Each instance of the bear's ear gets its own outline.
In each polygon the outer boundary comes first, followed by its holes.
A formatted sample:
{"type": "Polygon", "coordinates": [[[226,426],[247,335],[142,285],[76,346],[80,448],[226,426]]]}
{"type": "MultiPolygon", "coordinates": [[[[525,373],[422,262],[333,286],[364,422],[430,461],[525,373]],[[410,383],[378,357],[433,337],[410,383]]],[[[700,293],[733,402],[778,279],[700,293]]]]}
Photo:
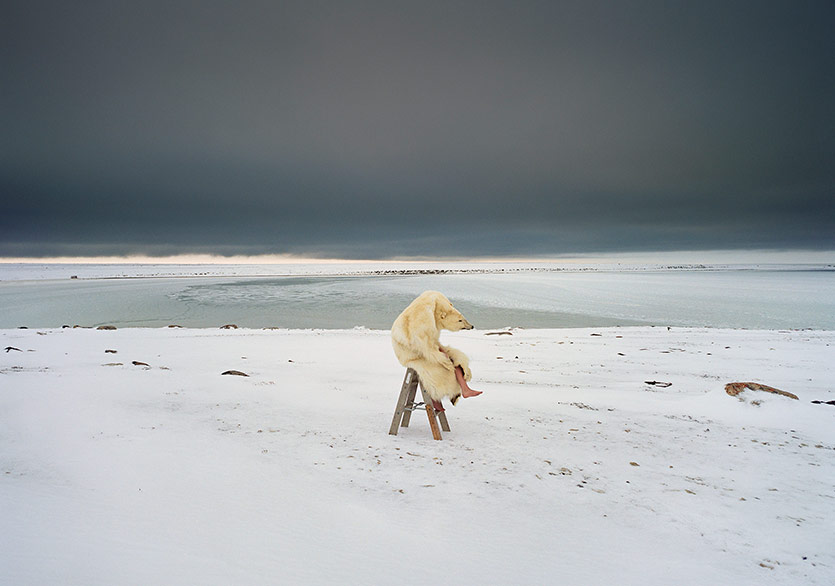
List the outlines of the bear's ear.
{"type": "Polygon", "coordinates": [[[436,298],[434,301],[434,311],[436,319],[443,320],[446,318],[447,313],[446,309],[444,305],[440,299],[436,298]]]}

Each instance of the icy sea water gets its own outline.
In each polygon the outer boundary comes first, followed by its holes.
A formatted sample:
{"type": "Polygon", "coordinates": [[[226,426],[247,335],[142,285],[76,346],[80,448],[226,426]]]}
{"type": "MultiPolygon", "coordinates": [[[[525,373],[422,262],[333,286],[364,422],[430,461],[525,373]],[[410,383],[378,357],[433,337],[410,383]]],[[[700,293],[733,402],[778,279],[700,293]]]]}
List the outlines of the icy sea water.
{"type": "Polygon", "coordinates": [[[173,324],[189,327],[215,327],[232,322],[240,327],[324,328],[328,329],[362,327],[387,330],[400,311],[424,289],[443,291],[479,330],[507,327],[541,328],[647,325],[775,329],[798,328],[835,329],[835,271],[772,270],[648,271],[524,271],[505,274],[454,274],[391,276],[239,276],[121,279],[66,279],[0,282],[0,328],[114,325],[118,327],[161,327],[173,324]]]}

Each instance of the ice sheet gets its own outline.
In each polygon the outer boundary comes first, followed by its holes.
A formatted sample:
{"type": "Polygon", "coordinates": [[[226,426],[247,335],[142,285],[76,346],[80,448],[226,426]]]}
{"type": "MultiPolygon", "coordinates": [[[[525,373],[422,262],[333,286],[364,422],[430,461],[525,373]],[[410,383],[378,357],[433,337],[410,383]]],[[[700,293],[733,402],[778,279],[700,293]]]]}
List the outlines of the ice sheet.
{"type": "Polygon", "coordinates": [[[648,267],[626,270],[516,270],[510,266],[506,272],[390,275],[320,275],[196,277],[185,278],[8,280],[0,282],[0,327],[57,327],[68,325],[162,326],[172,324],[193,327],[208,327],[231,323],[248,327],[332,328],[363,327],[387,329],[404,306],[425,289],[442,290],[478,327],[579,327],[646,324],[655,325],[760,328],[835,328],[835,271],[784,269],[659,270],[648,267]]]}

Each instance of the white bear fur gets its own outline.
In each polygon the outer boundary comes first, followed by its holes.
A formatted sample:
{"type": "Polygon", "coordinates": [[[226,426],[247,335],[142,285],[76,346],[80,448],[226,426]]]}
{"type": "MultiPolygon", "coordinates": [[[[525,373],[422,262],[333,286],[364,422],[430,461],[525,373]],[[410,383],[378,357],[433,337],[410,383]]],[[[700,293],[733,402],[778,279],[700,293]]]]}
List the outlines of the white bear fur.
{"type": "Polygon", "coordinates": [[[441,329],[455,331],[474,328],[441,292],[433,291],[426,291],[416,298],[396,319],[392,328],[392,343],[396,357],[403,366],[414,369],[417,373],[421,384],[431,398],[439,402],[444,398],[450,398],[454,405],[462,393],[455,374],[455,366],[461,366],[466,381],[472,380],[468,357],[461,351],[451,347],[442,345],[439,338],[441,329]]]}

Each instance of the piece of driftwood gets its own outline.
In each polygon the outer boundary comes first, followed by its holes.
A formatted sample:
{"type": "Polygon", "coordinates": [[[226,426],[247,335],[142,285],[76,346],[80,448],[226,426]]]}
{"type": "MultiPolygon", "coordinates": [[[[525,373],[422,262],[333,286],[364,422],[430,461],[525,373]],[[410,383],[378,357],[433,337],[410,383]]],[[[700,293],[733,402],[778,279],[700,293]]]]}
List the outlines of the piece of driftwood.
{"type": "Polygon", "coordinates": [[[221,373],[223,375],[231,375],[248,377],[249,375],[240,371],[236,370],[228,370],[221,373]]]}
{"type": "Polygon", "coordinates": [[[8,346],[5,348],[5,352],[7,353],[13,350],[15,351],[22,352],[22,350],[16,347],[8,346]]]}
{"type": "Polygon", "coordinates": [[[136,360],[132,361],[132,364],[136,366],[144,366],[149,367],[151,366],[147,363],[139,361],[134,361],[136,360]]]}
{"type": "Polygon", "coordinates": [[[650,385],[665,388],[672,386],[672,382],[654,381],[644,381],[644,383],[650,385]]]}
{"type": "Polygon", "coordinates": [[[98,330],[116,330],[117,328],[115,326],[111,325],[101,325],[96,328],[98,330]]]}
{"type": "Polygon", "coordinates": [[[763,391],[788,397],[797,401],[799,397],[792,393],[762,384],[753,382],[733,382],[725,385],[726,393],[731,396],[736,396],[746,389],[763,391]]]}
{"type": "Polygon", "coordinates": [[[498,331],[496,332],[489,332],[484,335],[490,336],[497,335],[513,335],[513,333],[508,331],[498,331]]]}
{"type": "Polygon", "coordinates": [[[221,325],[220,329],[238,329],[238,326],[235,324],[226,324],[222,326],[221,325]]]}
{"type": "Polygon", "coordinates": [[[816,400],[812,400],[811,403],[816,404],[823,404],[835,406],[835,400],[825,401],[816,400]]]}

